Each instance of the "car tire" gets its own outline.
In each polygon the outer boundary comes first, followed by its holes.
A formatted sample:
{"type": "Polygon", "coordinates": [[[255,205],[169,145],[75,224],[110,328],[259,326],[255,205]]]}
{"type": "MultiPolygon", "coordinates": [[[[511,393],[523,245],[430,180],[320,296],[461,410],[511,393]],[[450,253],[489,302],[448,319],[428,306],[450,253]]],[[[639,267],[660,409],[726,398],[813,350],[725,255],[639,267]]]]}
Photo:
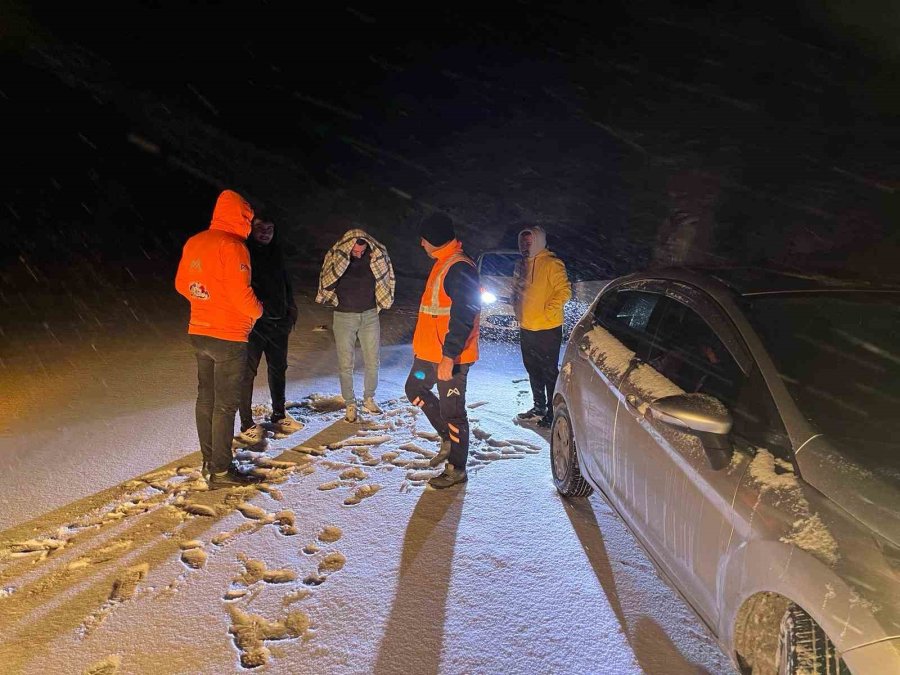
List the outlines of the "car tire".
{"type": "Polygon", "coordinates": [[[779,675],[843,675],[849,672],[836,653],[834,645],[819,625],[804,611],[797,604],[789,604],[780,624],[777,669],[779,675]]]}
{"type": "Polygon", "coordinates": [[[565,497],[587,497],[594,491],[581,474],[571,421],[565,405],[560,405],[555,409],[551,430],[550,454],[551,466],[555,487],[560,494],[565,497]]]}

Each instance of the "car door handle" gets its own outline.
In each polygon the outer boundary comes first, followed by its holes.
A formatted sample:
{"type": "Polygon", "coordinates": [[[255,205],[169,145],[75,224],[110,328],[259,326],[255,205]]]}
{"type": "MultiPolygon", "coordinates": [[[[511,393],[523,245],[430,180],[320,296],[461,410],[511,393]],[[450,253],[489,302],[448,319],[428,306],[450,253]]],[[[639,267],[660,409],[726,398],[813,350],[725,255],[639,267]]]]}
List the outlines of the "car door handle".
{"type": "Polygon", "coordinates": [[[636,410],[638,409],[641,404],[640,399],[636,395],[632,394],[625,395],[625,401],[628,406],[636,410]]]}
{"type": "Polygon", "coordinates": [[[577,347],[577,352],[580,357],[587,360],[589,357],[588,349],[588,345],[584,343],[579,343],[577,347]]]}

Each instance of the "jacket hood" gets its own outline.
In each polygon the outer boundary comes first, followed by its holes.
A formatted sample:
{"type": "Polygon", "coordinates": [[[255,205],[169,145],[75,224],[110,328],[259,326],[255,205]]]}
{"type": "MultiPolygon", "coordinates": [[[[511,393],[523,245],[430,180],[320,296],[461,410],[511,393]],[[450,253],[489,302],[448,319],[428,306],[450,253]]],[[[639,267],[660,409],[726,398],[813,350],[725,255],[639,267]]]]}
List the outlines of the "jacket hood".
{"type": "Polygon", "coordinates": [[[518,247],[521,252],[522,236],[527,233],[532,233],[533,237],[532,243],[528,252],[528,257],[532,258],[536,256],[538,253],[546,248],[546,232],[541,226],[531,226],[522,230],[521,230],[518,236],[518,247]]]}
{"type": "Polygon", "coordinates": [[[357,227],[346,231],[339,240],[333,247],[344,251],[348,253],[355,244],[357,239],[364,239],[369,245],[370,252],[374,249],[386,250],[385,246],[372,236],[362,229],[357,227]]]}
{"type": "Polygon", "coordinates": [[[248,237],[251,231],[251,224],[254,212],[248,202],[236,192],[229,190],[223,190],[217,199],[209,229],[225,231],[244,239],[248,237]]]}

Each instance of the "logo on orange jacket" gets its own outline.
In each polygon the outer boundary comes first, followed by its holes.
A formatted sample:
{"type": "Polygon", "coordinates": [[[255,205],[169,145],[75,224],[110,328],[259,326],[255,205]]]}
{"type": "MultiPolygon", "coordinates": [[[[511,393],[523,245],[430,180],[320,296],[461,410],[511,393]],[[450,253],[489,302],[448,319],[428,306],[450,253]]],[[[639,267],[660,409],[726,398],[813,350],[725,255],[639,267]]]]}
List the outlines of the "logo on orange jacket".
{"type": "Polygon", "coordinates": [[[209,293],[203,284],[198,282],[194,282],[190,284],[189,290],[192,297],[201,300],[208,300],[210,296],[209,293]]]}

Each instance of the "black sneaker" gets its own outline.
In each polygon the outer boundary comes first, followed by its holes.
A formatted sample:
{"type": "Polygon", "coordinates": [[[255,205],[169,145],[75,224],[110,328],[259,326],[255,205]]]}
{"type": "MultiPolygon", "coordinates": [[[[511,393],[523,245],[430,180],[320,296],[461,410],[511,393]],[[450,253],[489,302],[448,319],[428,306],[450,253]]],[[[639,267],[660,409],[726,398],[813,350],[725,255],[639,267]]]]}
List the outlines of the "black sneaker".
{"type": "Polygon", "coordinates": [[[538,420],[537,425],[539,427],[549,429],[552,425],[553,417],[552,413],[548,411],[545,415],[538,420]]]}
{"type": "Polygon", "coordinates": [[[546,416],[548,411],[545,407],[535,406],[531,409],[517,415],[517,419],[521,421],[533,421],[538,420],[546,416]]]}
{"type": "Polygon", "coordinates": [[[433,488],[441,489],[449,487],[456,484],[467,482],[467,473],[465,469],[457,469],[450,464],[446,464],[443,473],[430,479],[428,483],[433,488]]]}
{"type": "Polygon", "coordinates": [[[440,448],[437,454],[429,460],[429,464],[431,467],[435,467],[448,458],[451,451],[451,440],[447,437],[442,437],[440,448]]]}
{"type": "Polygon", "coordinates": [[[263,481],[258,477],[242,474],[230,467],[228,470],[216,473],[211,473],[207,482],[210,490],[214,490],[224,488],[242,487],[254,485],[263,481]]]}

